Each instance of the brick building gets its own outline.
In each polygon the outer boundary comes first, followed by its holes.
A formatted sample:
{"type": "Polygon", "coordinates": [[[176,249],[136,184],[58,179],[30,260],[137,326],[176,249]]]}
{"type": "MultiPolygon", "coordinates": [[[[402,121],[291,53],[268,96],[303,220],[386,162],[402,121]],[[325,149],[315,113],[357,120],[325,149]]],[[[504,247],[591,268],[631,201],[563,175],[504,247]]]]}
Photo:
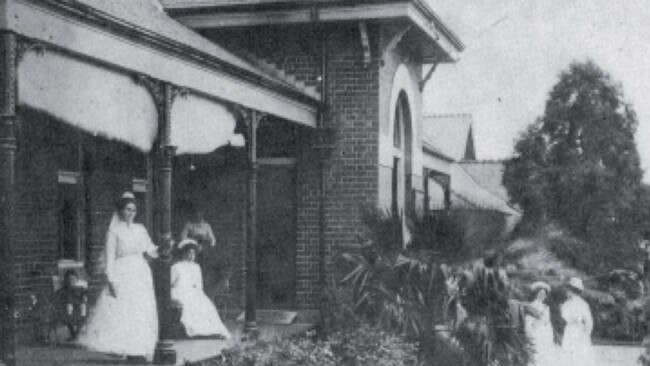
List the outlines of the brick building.
{"type": "MultiPolygon", "coordinates": [[[[319,92],[325,108],[319,126],[333,132],[333,143],[322,168],[311,163],[313,158],[305,153],[295,164],[296,204],[295,240],[288,251],[296,259],[288,273],[295,273],[294,288],[283,286],[294,295],[292,307],[303,310],[317,309],[322,267],[329,267],[320,261],[330,258],[331,251],[357,245],[364,228],[361,220],[363,210],[377,206],[411,214],[420,211],[424,201],[421,126],[422,89],[438,63],[454,62],[463,45],[423,1],[320,1],[190,1],[162,0],[162,4],[171,16],[211,40],[261,68],[292,79],[319,92]]],[[[282,257],[279,262],[269,261],[259,269],[286,265],[287,257],[282,257]]]]}
{"type": "MultiPolygon", "coordinates": [[[[329,263],[332,251],[356,245],[362,229],[362,210],[376,206],[415,215],[424,205],[421,90],[439,63],[454,62],[463,45],[422,0],[356,1],[206,0],[189,1],[123,0],[8,0],[1,3],[0,102],[0,156],[3,178],[0,182],[4,307],[23,310],[30,292],[50,290],[52,276],[69,267],[86,270],[94,290],[101,287],[103,239],[115,198],[124,190],[133,190],[140,200],[139,217],[157,242],[166,235],[177,237],[191,206],[202,206],[218,238],[219,249],[230,274],[229,287],[221,289],[217,299],[220,309],[247,310],[247,321],[255,322],[255,308],[300,310],[306,317],[317,309],[324,277],[331,274],[329,263]]],[[[23,320],[5,316],[2,334],[10,334],[23,320]]]]}

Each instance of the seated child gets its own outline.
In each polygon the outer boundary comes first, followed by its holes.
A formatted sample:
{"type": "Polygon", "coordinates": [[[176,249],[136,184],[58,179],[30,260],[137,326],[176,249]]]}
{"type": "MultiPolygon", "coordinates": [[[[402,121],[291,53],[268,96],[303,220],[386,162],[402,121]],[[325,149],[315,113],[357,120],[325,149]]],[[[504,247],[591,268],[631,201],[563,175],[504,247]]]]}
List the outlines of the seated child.
{"type": "Polygon", "coordinates": [[[88,300],[85,288],[79,286],[79,280],[77,272],[72,269],[65,272],[62,288],[55,292],[52,302],[54,306],[55,314],[57,321],[66,325],[70,333],[70,340],[75,340],[78,334],[80,328],[87,315],[87,306],[88,300]]]}
{"type": "Polygon", "coordinates": [[[30,302],[27,311],[27,320],[31,326],[30,328],[32,332],[32,340],[37,343],[49,343],[51,334],[56,332],[56,323],[53,318],[53,307],[47,296],[46,296],[41,293],[32,293],[30,296],[30,302]]]}

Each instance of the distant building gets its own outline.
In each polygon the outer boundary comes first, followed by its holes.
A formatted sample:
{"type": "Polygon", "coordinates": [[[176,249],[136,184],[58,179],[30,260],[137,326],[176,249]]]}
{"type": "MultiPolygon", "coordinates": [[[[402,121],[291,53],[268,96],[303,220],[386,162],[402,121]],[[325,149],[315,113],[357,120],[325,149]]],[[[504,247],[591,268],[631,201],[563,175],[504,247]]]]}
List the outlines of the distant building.
{"type": "Polygon", "coordinates": [[[472,128],[472,116],[468,114],[427,115],[423,118],[424,142],[423,147],[427,180],[425,186],[427,209],[463,208],[472,209],[488,209],[500,211],[506,218],[507,230],[511,230],[521,217],[521,212],[515,207],[509,204],[507,192],[502,184],[503,164],[499,161],[483,161],[477,160],[474,143],[474,134],[472,128]]]}

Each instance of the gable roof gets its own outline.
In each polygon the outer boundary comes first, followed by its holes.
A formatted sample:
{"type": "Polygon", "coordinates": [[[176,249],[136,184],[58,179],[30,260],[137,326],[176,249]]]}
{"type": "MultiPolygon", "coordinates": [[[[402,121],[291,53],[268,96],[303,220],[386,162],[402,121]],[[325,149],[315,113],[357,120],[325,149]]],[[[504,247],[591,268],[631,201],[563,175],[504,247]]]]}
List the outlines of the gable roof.
{"type": "Polygon", "coordinates": [[[472,116],[469,114],[448,114],[444,115],[437,115],[423,116],[422,120],[423,136],[425,145],[433,146],[444,155],[450,157],[455,161],[470,160],[476,160],[475,153],[472,129],[472,116]]]}

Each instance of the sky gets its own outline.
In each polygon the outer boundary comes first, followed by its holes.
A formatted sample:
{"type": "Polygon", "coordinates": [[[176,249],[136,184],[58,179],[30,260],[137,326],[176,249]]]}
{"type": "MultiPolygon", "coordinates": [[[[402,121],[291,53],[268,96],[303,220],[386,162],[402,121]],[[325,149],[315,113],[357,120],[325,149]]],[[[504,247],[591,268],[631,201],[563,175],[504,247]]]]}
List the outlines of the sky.
{"type": "Polygon", "coordinates": [[[515,138],[542,113],[550,88],[558,81],[560,72],[567,69],[571,62],[591,59],[613,78],[620,86],[626,99],[636,112],[639,122],[636,137],[642,167],[646,172],[644,181],[650,184],[650,20],[650,7],[645,0],[428,0],[431,6],[448,26],[457,34],[466,46],[457,63],[440,65],[424,89],[424,114],[471,113],[474,119],[473,130],[478,159],[501,159],[512,155],[515,138]]]}

